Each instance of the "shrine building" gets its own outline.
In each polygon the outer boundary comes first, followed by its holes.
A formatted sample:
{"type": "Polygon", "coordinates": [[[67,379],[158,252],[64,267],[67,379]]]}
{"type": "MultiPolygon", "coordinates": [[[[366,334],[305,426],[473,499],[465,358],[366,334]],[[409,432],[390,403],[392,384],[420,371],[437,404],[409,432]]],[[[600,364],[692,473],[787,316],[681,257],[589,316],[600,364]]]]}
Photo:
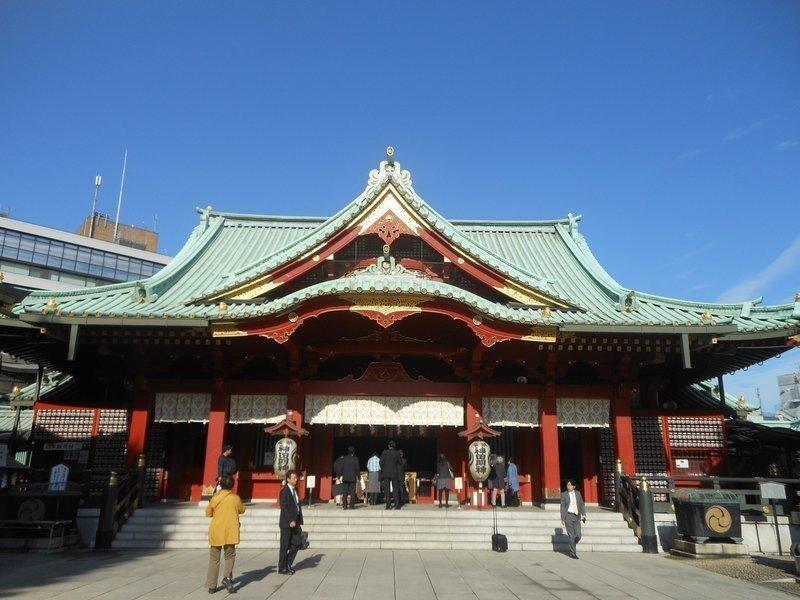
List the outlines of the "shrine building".
{"type": "Polygon", "coordinates": [[[447,456],[462,479],[461,501],[469,501],[477,484],[468,471],[469,432],[489,431],[491,451],[517,462],[523,502],[556,502],[566,477],[577,480],[587,502],[610,503],[617,458],[626,473],[686,475],[728,473],[725,422],[734,412],[723,400],[695,402],[700,383],[779,355],[799,342],[800,302],[766,307],[757,299],[735,304],[704,303],[663,297],[621,286],[596,260],[579,228],[580,216],[548,221],[459,221],[442,217],[413,187],[411,174],[395,160],[392,148],[371,173],[364,191],[331,218],[231,214],[205,208],[180,253],[163,269],[147,279],[76,290],[32,292],[13,309],[20,320],[35,326],[24,340],[4,349],[69,376],[36,403],[34,421],[34,466],[64,462],[76,469],[125,468],[146,454],[148,497],[197,501],[212,490],[223,443],[232,443],[239,468],[237,492],[248,500],[274,500],[282,484],[273,467],[275,445],[286,433],[298,433],[297,468],[314,480],[313,499],[331,498],[333,461],[352,444],[363,465],[392,438],[405,453],[409,472],[416,474],[418,502],[432,501],[431,480],[439,452],[447,456]]]}

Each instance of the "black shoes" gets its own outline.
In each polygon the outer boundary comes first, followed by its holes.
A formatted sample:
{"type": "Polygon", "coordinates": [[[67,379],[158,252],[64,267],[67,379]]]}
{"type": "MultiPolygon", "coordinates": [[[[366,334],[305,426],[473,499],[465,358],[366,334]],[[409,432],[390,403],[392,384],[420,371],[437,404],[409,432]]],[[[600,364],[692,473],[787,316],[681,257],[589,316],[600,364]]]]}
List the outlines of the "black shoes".
{"type": "Polygon", "coordinates": [[[217,589],[216,587],[212,588],[208,588],[208,592],[209,594],[213,594],[216,593],[217,589]]]}
{"type": "Polygon", "coordinates": [[[574,553],[570,553],[570,558],[574,559],[578,559],[579,557],[574,553]]]}
{"type": "Polygon", "coordinates": [[[291,575],[295,574],[295,569],[291,567],[287,567],[286,569],[277,571],[279,574],[290,575],[291,575]]]}
{"type": "Polygon", "coordinates": [[[221,582],[224,587],[225,587],[227,592],[230,594],[236,593],[237,591],[235,587],[231,578],[223,578],[222,582],[221,582]]]}

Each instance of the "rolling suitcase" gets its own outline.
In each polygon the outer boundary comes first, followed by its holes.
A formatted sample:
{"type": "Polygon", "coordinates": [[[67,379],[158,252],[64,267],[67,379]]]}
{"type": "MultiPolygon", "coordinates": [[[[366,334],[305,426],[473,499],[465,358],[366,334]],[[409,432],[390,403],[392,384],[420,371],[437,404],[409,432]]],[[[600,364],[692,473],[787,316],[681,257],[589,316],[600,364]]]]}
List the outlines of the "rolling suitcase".
{"type": "Polygon", "coordinates": [[[508,543],[507,538],[505,535],[498,533],[497,526],[497,519],[496,508],[493,508],[494,525],[493,529],[493,533],[491,539],[492,546],[492,550],[496,552],[506,552],[508,549],[508,543]]]}

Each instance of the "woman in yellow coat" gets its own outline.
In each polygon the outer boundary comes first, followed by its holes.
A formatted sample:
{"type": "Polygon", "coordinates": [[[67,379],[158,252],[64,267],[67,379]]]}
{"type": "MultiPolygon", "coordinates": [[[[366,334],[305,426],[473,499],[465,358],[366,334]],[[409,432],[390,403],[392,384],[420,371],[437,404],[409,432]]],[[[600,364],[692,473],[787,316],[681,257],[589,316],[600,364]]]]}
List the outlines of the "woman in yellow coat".
{"type": "Polygon", "coordinates": [[[240,541],[240,530],[239,515],[245,513],[245,507],[239,496],[231,491],[233,487],[233,478],[226,476],[221,478],[220,484],[222,489],[212,497],[205,511],[206,516],[212,519],[209,528],[210,557],[206,583],[209,593],[216,592],[219,573],[221,555],[224,551],[224,569],[222,583],[230,594],[237,592],[233,585],[232,574],[235,558],[235,547],[240,541]]]}

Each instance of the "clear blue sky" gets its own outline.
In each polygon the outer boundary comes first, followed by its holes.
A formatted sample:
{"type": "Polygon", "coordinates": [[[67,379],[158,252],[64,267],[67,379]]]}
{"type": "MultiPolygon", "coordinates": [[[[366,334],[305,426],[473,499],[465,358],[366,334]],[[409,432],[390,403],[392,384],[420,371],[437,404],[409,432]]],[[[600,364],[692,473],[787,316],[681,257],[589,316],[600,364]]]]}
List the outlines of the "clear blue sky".
{"type": "MultiPolygon", "coordinates": [[[[210,204],[226,211],[330,215],[357,194],[389,143],[397,147],[399,161],[413,172],[416,190],[445,215],[454,218],[548,218],[583,213],[583,229],[602,264],[624,285],[646,291],[700,300],[743,300],[762,295],[768,303],[788,302],[800,288],[800,2],[491,3],[371,2],[322,3],[6,2],[0,4],[0,205],[12,208],[12,217],[74,230],[88,211],[94,173],[105,175],[100,208],[113,214],[124,147],[130,150],[123,221],[150,225],[156,213],[163,252],[175,253],[196,221],[194,206],[210,204]]],[[[751,395],[758,384],[767,405],[777,400],[776,373],[798,367],[800,351],[792,351],[778,364],[730,377],[729,391],[751,395]]]]}

